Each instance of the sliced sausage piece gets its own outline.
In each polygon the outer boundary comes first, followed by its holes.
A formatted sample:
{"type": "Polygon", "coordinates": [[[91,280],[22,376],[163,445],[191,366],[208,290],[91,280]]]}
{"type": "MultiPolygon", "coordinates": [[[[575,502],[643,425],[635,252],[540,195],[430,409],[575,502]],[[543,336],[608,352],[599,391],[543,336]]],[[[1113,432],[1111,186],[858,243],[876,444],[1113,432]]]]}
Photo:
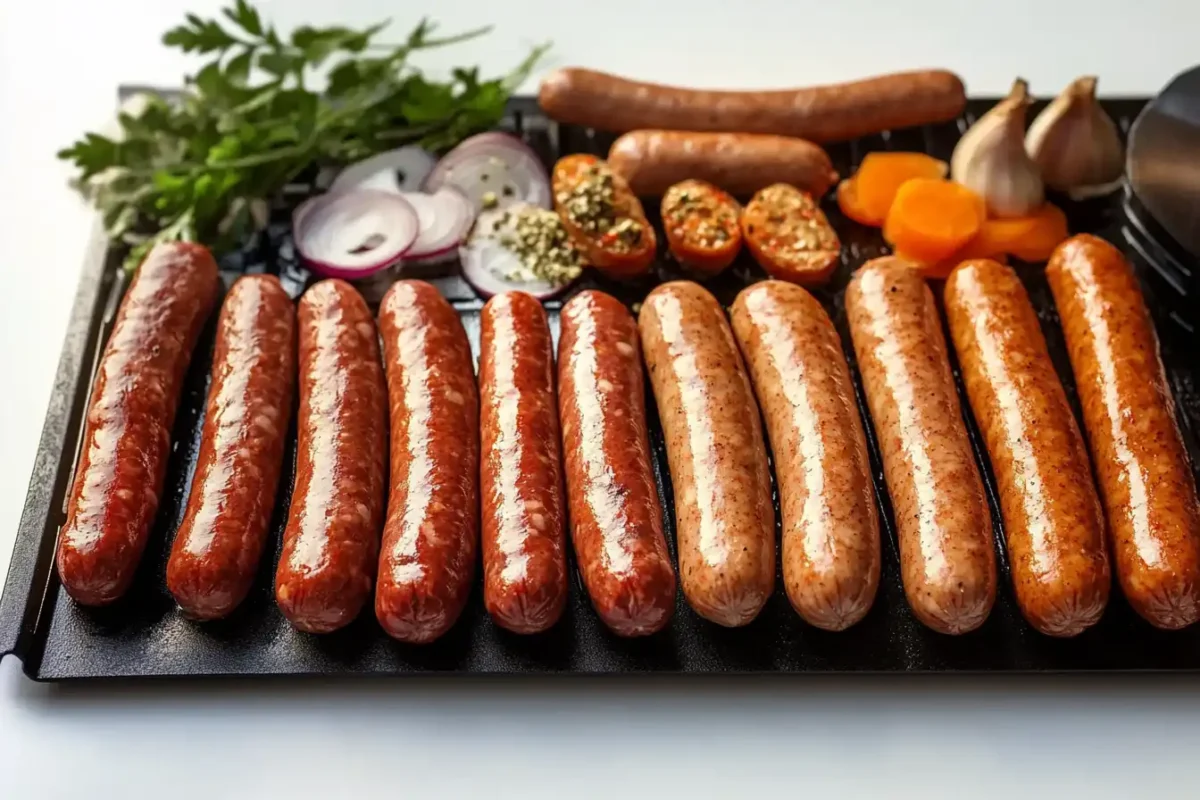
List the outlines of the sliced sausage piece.
{"type": "Polygon", "coordinates": [[[309,288],[299,302],[299,399],[296,479],[275,582],[276,601],[284,615],[298,631],[328,633],[351,623],[371,594],[383,517],[387,415],[384,379],[380,361],[377,331],[370,311],[360,294],[343,280],[324,280],[309,288]]]}
{"type": "Polygon", "coordinates": [[[1047,266],[1047,277],[1061,319],[1112,540],[1118,581],[1133,608],[1150,623],[1164,629],[1179,629],[1194,623],[1200,615],[1200,502],[1160,355],[1157,336],[1131,266],[1116,248],[1095,236],[1077,235],[1058,247],[1047,266]]]}
{"type": "Polygon", "coordinates": [[[584,255],[587,262],[609,277],[623,279],[641,276],[648,272],[656,255],[657,241],[654,228],[647,220],[642,205],[619,174],[615,173],[604,161],[587,154],[572,154],[559,159],[553,170],[552,185],[556,208],[573,243],[584,255]]]}
{"type": "Polygon", "coordinates": [[[970,403],[986,444],[997,485],[1011,572],[1018,604],[1027,620],[1039,631],[1052,636],[1075,636],[1100,620],[1107,603],[1111,583],[1100,503],[1094,487],[1084,442],[1048,353],[1037,315],[1017,274],[1010,268],[987,259],[963,262],[951,274],[945,286],[946,313],[970,403]]]}
{"type": "Polygon", "coordinates": [[[453,626],[465,606],[475,572],[479,531],[479,406],[470,344],[457,313],[430,283],[407,280],[395,283],[384,298],[379,317],[390,402],[391,450],[391,484],[375,600],[376,616],[386,633],[404,642],[425,643],[437,639],[453,626]]]}
{"type": "Polygon", "coordinates": [[[775,521],[762,427],[751,386],[723,310],[712,295],[696,283],[680,281],[660,285],[646,297],[638,318],[640,336],[666,441],[674,497],[681,582],[685,597],[698,615],[728,628],[748,624],[756,617],[773,591],[775,572],[775,521]]]}
{"type": "Polygon", "coordinates": [[[870,260],[852,277],[844,299],[857,360],[881,452],[898,534],[903,583],[910,606],[920,621],[941,634],[962,634],[977,628],[987,619],[995,598],[996,572],[990,516],[979,471],[974,461],[953,380],[934,298],[921,277],[902,260],[892,257],[870,260]]]}
{"type": "Polygon", "coordinates": [[[79,463],[67,507],[67,516],[58,538],[56,560],[58,574],[67,593],[82,605],[104,605],[119,599],[129,587],[142,556],[157,509],[164,480],[172,430],[186,369],[201,331],[213,307],[219,288],[218,268],[208,250],[197,244],[176,242],[156,245],[139,267],[123,299],[93,385],[79,463]]]}
{"type": "Polygon", "coordinates": [[[203,620],[225,617],[248,595],[262,554],[275,501],[293,403],[296,366],[296,329],[293,302],[274,275],[247,275],[236,280],[224,301],[219,318],[211,382],[196,468],[183,521],[175,538],[167,567],[166,585],[185,614],[203,620]]]}
{"type": "Polygon", "coordinates": [[[814,198],[807,193],[787,184],[775,184],[757,192],[743,212],[740,222],[747,247],[755,259],[771,277],[809,286],[827,283],[838,263],[841,246],[838,237],[814,198]]]}
{"type": "Polygon", "coordinates": [[[559,349],[559,400],[572,537],[577,559],[591,601],[604,623],[620,636],[648,635],[662,629],[670,619],[675,602],[676,578],[662,527],[662,515],[651,467],[644,397],[644,381],[636,323],[625,306],[610,295],[586,290],[562,307],[559,349]]]}
{"type": "Polygon", "coordinates": [[[482,533],[485,605],[494,622],[512,632],[526,634],[541,632],[553,626],[564,610],[567,588],[559,430],[554,383],[553,345],[545,313],[537,300],[519,291],[495,295],[483,308],[481,326],[480,394],[482,533]]]}
{"type": "Polygon", "coordinates": [[[689,179],[671,186],[663,197],[661,205],[661,218],[671,253],[682,266],[703,275],[717,275],[732,263],[741,249],[742,237],[739,221],[741,209],[738,203],[724,191],[702,181],[689,179]]]}
{"type": "Polygon", "coordinates": [[[818,301],[801,287],[778,281],[763,281],[740,292],[731,311],[733,328],[751,376],[765,419],[774,457],[783,521],[782,554],[785,589],[794,608],[809,623],[825,630],[842,631],[864,618],[874,601],[880,576],[880,531],[864,431],[859,415],[849,371],[837,331],[818,301]]]}

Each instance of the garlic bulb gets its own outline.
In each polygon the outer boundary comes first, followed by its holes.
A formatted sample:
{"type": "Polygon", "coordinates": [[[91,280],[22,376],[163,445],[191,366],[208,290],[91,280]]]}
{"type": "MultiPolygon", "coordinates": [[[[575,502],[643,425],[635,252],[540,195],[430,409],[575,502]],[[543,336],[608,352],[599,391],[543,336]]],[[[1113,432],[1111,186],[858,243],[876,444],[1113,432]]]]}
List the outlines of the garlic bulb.
{"type": "Polygon", "coordinates": [[[1124,160],[1123,148],[1116,125],[1096,99],[1097,78],[1091,75],[1075,79],[1046,109],[1040,113],[1031,126],[1025,140],[1026,150],[1039,166],[1046,186],[1075,195],[1102,193],[1115,188],[1123,172],[1124,160]]]}
{"type": "Polygon", "coordinates": [[[1044,203],[1044,188],[1038,167],[1026,152],[1024,134],[1026,109],[1030,103],[1027,83],[1017,78],[1008,97],[992,108],[965,133],[956,146],[951,161],[951,178],[976,192],[986,201],[989,217],[1027,217],[1044,203]]]}

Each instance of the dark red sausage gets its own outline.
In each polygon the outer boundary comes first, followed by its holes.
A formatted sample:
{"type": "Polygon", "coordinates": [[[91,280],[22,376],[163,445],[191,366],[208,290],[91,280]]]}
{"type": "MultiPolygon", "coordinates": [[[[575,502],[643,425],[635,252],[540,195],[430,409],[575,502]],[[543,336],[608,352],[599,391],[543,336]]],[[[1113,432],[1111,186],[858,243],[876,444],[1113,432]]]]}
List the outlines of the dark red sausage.
{"type": "Polygon", "coordinates": [[[451,628],[463,610],[474,578],[479,532],[479,407],[470,345],[457,314],[432,285],[418,281],[400,281],[393,285],[382,302],[380,318],[391,413],[391,484],[375,600],[376,616],[386,632],[399,640],[415,643],[432,642],[451,628]]]}
{"type": "Polygon", "coordinates": [[[551,627],[562,614],[567,593],[559,430],[554,387],[552,341],[544,311],[536,299],[519,291],[494,296],[482,309],[480,358],[482,538],[485,606],[497,624],[516,633],[535,633],[551,627]]]}
{"type": "Polygon", "coordinates": [[[86,422],[81,458],[58,542],[56,561],[62,585],[75,600],[86,605],[103,605],[117,600],[128,588],[143,553],[162,488],[172,428],[186,369],[200,332],[214,304],[219,286],[217,266],[208,250],[200,245],[177,242],[157,245],[141,264],[124,298],[98,370],[86,422]]]}
{"type": "Polygon", "coordinates": [[[559,400],[572,540],[584,582],[597,613],[615,633],[625,636],[649,635],[664,627],[672,615],[676,590],[675,574],[662,528],[662,515],[651,468],[638,329],[629,311],[615,298],[597,291],[585,291],[574,298],[562,308],[559,350],[559,400]]]}
{"type": "Polygon", "coordinates": [[[387,418],[384,378],[380,363],[377,331],[369,308],[355,289],[341,280],[325,280],[310,287],[299,302],[299,399],[296,479],[275,584],[277,605],[296,629],[319,634],[336,630],[354,619],[370,595],[383,516],[387,418]]]}
{"type": "Polygon", "coordinates": [[[219,319],[211,383],[197,465],[183,521],[176,536],[167,568],[167,586],[185,614],[198,619],[216,619],[227,615],[243,600],[250,588],[265,542],[281,469],[295,382],[295,315],[292,301],[273,275],[253,275],[237,279],[228,293],[219,319]]]}

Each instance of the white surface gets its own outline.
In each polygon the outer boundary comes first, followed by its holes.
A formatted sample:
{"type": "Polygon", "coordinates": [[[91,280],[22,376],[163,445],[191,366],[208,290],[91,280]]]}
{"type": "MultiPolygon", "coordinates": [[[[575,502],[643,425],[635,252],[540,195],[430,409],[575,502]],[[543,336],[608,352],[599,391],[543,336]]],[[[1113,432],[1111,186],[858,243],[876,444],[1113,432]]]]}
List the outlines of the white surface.
{"type": "MultiPolygon", "coordinates": [[[[739,681],[450,681],[274,684],[173,684],[77,691],[36,686],[10,657],[0,664],[0,798],[189,798],[394,796],[568,798],[627,796],[748,797],[773,789],[772,796],[925,798],[1055,796],[1087,786],[1089,797],[1195,797],[1194,760],[1200,744],[1200,687],[1188,680],[979,679],[739,681]]],[[[1197,59],[1200,5],[1193,0],[970,3],[952,0],[901,3],[701,0],[472,1],[309,0],[261,5],[283,29],[302,22],[368,23],[392,15],[398,33],[408,30],[424,8],[449,28],[496,22],[489,38],[421,59],[432,68],[479,62],[490,73],[508,68],[535,42],[554,39],[554,64],[586,64],[649,79],[715,86],[795,85],[921,66],[947,66],[960,72],[975,93],[998,93],[1020,72],[1039,93],[1052,93],[1076,74],[1099,73],[1102,93],[1150,93],[1197,59]]],[[[0,173],[7,185],[0,206],[0,569],[7,565],[91,217],[63,185],[68,173],[53,159],[53,151],[106,118],[118,82],[177,83],[189,63],[157,45],[158,37],[188,10],[212,12],[216,2],[0,0],[0,173]]]]}

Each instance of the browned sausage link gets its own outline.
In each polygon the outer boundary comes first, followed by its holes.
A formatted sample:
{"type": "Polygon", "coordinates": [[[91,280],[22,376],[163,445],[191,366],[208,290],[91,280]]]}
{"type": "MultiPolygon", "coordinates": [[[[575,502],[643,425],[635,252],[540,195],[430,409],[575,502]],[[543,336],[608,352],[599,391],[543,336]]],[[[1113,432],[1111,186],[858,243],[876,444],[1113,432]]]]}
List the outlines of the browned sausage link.
{"type": "Polygon", "coordinates": [[[857,409],[849,371],[838,334],[820,303],[801,287],[778,281],[764,281],[740,292],[731,313],[733,328],[746,361],[765,418],[774,456],[783,520],[782,551],[785,588],[793,607],[809,624],[828,630],[844,630],[864,618],[874,601],[880,574],[880,542],[879,525],[863,427],[857,409]]]}
{"type": "Polygon", "coordinates": [[[392,637],[412,643],[430,642],[444,634],[457,621],[467,600],[475,570],[479,530],[479,406],[470,345],[457,314],[432,285],[418,281],[399,281],[390,288],[381,305],[380,318],[391,413],[391,488],[381,553],[374,611],[381,625],[392,637]]]}
{"type": "Polygon", "coordinates": [[[536,299],[519,291],[494,296],[484,307],[481,322],[481,358],[480,363],[482,536],[485,606],[497,624],[516,633],[536,633],[550,628],[563,613],[567,591],[560,449],[551,336],[544,311],[536,299]]]}
{"type": "Polygon", "coordinates": [[[87,416],[80,460],[57,545],[56,566],[65,590],[77,601],[88,606],[114,602],[128,589],[142,556],[162,490],[172,428],[188,362],[219,289],[217,265],[203,246],[187,243],[170,243],[156,246],[139,267],[125,295],[98,369],[87,416]]]}
{"type": "Polygon", "coordinates": [[[961,79],[949,71],[935,70],[896,73],[833,85],[769,91],[728,91],[688,89],[634,81],[580,67],[554,70],[541,84],[538,102],[545,113],[556,121],[623,133],[640,128],[692,131],[716,131],[775,134],[822,142],[846,140],[887,130],[947,121],[957,118],[965,108],[965,92],[961,79]]]}
{"type": "Polygon", "coordinates": [[[1186,450],[1174,413],[1173,401],[1159,354],[1158,340],[1131,266],[1115,247],[1096,237],[1079,234],[1058,247],[1047,268],[1047,277],[1061,318],[1113,544],[1116,571],[1125,596],[1138,613],[1158,628],[1177,629],[1194,623],[1200,615],[1200,505],[1186,450]]]}
{"type": "Polygon", "coordinates": [[[299,302],[299,404],[296,478],[275,584],[277,604],[293,626],[302,631],[322,634],[343,627],[355,618],[370,595],[383,516],[387,410],[376,328],[369,308],[355,289],[341,280],[324,280],[309,288],[299,302]]]}
{"type": "Polygon", "coordinates": [[[600,292],[586,290],[562,308],[559,350],[559,395],[572,539],[583,579],[597,613],[615,633],[625,636],[647,635],[662,629],[672,616],[677,582],[662,528],[662,514],[652,474],[645,411],[642,365],[636,323],[626,308],[617,299],[600,292]]]}
{"type": "Polygon", "coordinates": [[[872,260],[855,273],[847,289],[845,303],[856,355],[881,451],[899,539],[903,583],[908,601],[918,619],[935,631],[958,635],[979,627],[988,617],[995,598],[996,571],[990,517],[979,472],[972,454],[950,368],[946,348],[932,294],[919,275],[900,259],[890,257],[872,260]]]}
{"type": "Polygon", "coordinates": [[[167,568],[167,586],[184,613],[200,620],[226,616],[244,599],[251,586],[266,539],[281,469],[295,382],[295,315],[292,301],[274,275],[250,275],[238,279],[228,293],[220,314],[210,389],[196,469],[183,521],[175,538],[167,568]]]}
{"type": "Polygon", "coordinates": [[[992,260],[966,261],[955,269],[945,285],[945,308],[971,406],[985,440],[998,487],[1010,565],[1017,601],[1026,619],[1041,632],[1053,636],[1075,636],[1098,621],[1105,609],[1111,585],[1101,508],[1092,481],[1084,443],[1052,363],[1033,307],[1015,271],[992,260]]]}
{"type": "Polygon", "coordinates": [[[688,179],[705,180],[732,194],[747,197],[765,187],[778,182],[787,183],[810,192],[819,198],[839,179],[826,152],[819,146],[803,139],[761,134],[717,133],[652,130],[638,130],[623,135],[614,142],[608,154],[609,165],[626,179],[635,193],[642,196],[663,195],[670,186],[688,179]]]}
{"type": "Polygon", "coordinates": [[[686,599],[699,616],[729,627],[746,625],[756,617],[773,591],[775,572],[774,514],[762,428],[750,383],[722,308],[711,294],[695,283],[679,281],[660,285],[647,296],[639,316],[640,336],[666,441],[675,503],[681,583],[686,599]]]}

